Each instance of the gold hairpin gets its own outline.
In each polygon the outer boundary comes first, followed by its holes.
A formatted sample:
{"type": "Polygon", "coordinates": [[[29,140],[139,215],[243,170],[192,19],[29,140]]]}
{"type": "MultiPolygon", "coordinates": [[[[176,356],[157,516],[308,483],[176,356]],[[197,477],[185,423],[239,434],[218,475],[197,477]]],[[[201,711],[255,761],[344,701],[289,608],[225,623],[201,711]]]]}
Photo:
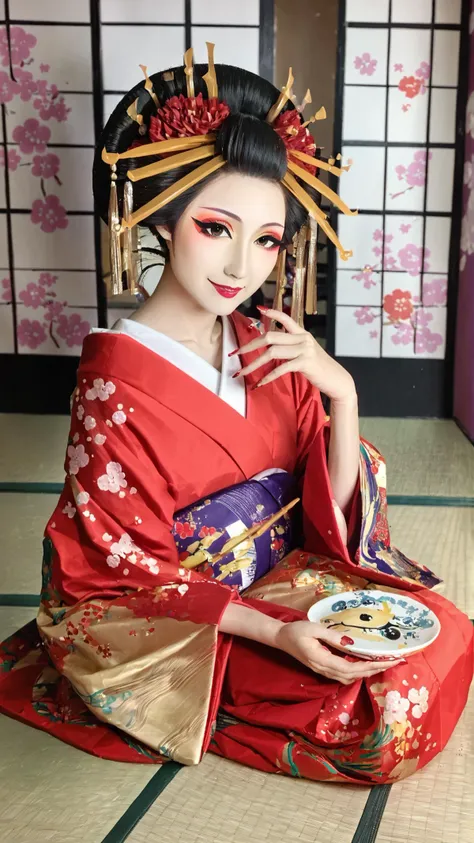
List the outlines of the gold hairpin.
{"type": "Polygon", "coordinates": [[[345,250],[339,240],[336,234],[327,221],[327,217],[304,189],[291,174],[287,172],[281,181],[287,188],[300,202],[318,223],[328,238],[336,247],[342,260],[346,261],[353,255],[352,251],[345,250]]]}
{"type": "Polygon", "coordinates": [[[290,68],[287,81],[280,94],[277,100],[268,113],[266,117],[266,123],[272,124],[278,115],[279,115],[287,101],[291,98],[292,92],[292,87],[294,80],[291,66],[290,68]]]}
{"type": "Polygon", "coordinates": [[[159,194],[131,215],[128,220],[122,219],[122,229],[131,227],[137,224],[176,198],[188,189],[224,165],[226,162],[222,156],[218,155],[196,169],[179,180],[159,194]]]}
{"type": "Polygon", "coordinates": [[[307,259],[306,282],[306,291],[305,312],[309,315],[315,315],[317,312],[317,224],[315,219],[310,214],[308,217],[309,231],[308,252],[307,259]]]}
{"type": "Polygon", "coordinates": [[[160,104],[157,96],[153,88],[153,85],[148,75],[147,70],[147,66],[143,65],[139,65],[145,77],[145,88],[149,94],[155,105],[158,111],[160,104]]]}
{"type": "Polygon", "coordinates": [[[187,164],[192,163],[198,160],[213,156],[215,153],[215,144],[206,145],[167,157],[149,165],[127,171],[127,175],[130,180],[134,182],[157,175],[187,164]]]}
{"type": "Polygon", "coordinates": [[[308,234],[308,225],[304,224],[300,229],[297,236],[296,247],[296,258],[295,273],[293,285],[291,308],[291,316],[299,325],[303,326],[304,304],[305,270],[306,245],[308,234]]]}
{"type": "Polygon", "coordinates": [[[319,179],[290,160],[288,162],[288,169],[300,179],[304,181],[309,185],[313,187],[320,193],[328,199],[346,215],[351,216],[359,215],[357,210],[352,211],[336,192],[332,190],[319,179]]]}
{"type": "Polygon", "coordinates": [[[138,98],[136,98],[134,102],[129,106],[126,113],[133,121],[139,124],[140,128],[142,127],[144,122],[143,117],[139,112],[138,114],[137,108],[138,98]]]}
{"type": "Polygon", "coordinates": [[[206,42],[208,57],[208,71],[202,78],[206,85],[209,99],[218,98],[218,86],[214,62],[214,43],[210,42],[206,42]]]}
{"type": "Polygon", "coordinates": [[[208,144],[215,141],[216,137],[215,134],[211,134],[197,136],[173,138],[167,140],[144,144],[125,151],[121,153],[109,152],[104,148],[102,152],[102,160],[106,163],[110,165],[116,164],[119,160],[134,158],[147,157],[153,155],[160,155],[178,150],[184,150],[208,144]]]}
{"type": "Polygon", "coordinates": [[[188,98],[195,98],[194,78],[193,57],[193,49],[191,46],[184,54],[184,72],[186,77],[187,95],[188,98]]]}
{"type": "Polygon", "coordinates": [[[304,110],[306,106],[312,102],[312,98],[311,93],[309,88],[308,88],[301,103],[300,104],[297,108],[297,110],[301,115],[304,110]]]}
{"type": "Polygon", "coordinates": [[[314,167],[330,172],[338,177],[341,176],[343,171],[349,171],[352,165],[352,161],[340,168],[336,167],[321,159],[313,157],[297,150],[289,150],[289,156],[295,157],[314,167]]]}

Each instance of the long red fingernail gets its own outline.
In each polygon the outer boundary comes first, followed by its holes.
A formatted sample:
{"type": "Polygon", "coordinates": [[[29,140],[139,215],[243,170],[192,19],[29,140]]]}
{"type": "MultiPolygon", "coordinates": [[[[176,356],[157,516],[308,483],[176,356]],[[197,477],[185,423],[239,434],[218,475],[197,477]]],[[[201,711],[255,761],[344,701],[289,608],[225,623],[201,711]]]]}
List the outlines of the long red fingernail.
{"type": "Polygon", "coordinates": [[[232,378],[234,378],[238,377],[241,373],[242,370],[240,368],[240,370],[236,372],[236,373],[232,375],[232,378]]]}
{"type": "Polygon", "coordinates": [[[239,349],[236,349],[236,350],[229,352],[228,355],[230,357],[238,353],[239,351],[239,349]]]}
{"type": "Polygon", "coordinates": [[[343,636],[340,641],[340,645],[345,646],[354,645],[354,640],[348,636],[343,636]]]}
{"type": "Polygon", "coordinates": [[[269,308],[265,306],[257,305],[257,309],[260,311],[265,313],[265,312],[269,310],[269,308]]]}
{"type": "Polygon", "coordinates": [[[263,384],[257,383],[250,387],[250,391],[253,391],[261,386],[263,384]]]}

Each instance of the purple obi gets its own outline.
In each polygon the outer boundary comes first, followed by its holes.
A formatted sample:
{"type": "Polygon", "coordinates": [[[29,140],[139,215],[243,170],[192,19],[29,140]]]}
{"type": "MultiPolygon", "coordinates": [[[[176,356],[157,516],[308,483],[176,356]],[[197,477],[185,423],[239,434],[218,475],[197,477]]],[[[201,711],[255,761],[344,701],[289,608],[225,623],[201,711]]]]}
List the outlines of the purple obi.
{"type": "Polygon", "coordinates": [[[280,470],[271,470],[258,475],[249,480],[220,491],[177,512],[174,517],[173,534],[181,562],[185,560],[200,572],[211,567],[214,579],[243,590],[265,574],[292,549],[292,537],[291,512],[284,515],[278,520],[262,535],[253,540],[245,540],[228,552],[217,562],[211,563],[211,557],[221,552],[227,542],[275,514],[295,497],[297,493],[295,478],[287,472],[280,470]]]}

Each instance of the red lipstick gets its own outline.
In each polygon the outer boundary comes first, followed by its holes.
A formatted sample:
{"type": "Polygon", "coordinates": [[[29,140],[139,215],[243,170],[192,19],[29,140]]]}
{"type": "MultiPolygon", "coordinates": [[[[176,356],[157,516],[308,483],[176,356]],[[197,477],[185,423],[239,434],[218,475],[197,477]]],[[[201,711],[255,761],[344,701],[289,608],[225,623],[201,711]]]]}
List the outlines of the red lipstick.
{"type": "Polygon", "coordinates": [[[243,288],[230,287],[217,284],[211,281],[210,282],[212,285],[220,295],[226,298],[232,298],[238,294],[243,288]]]}

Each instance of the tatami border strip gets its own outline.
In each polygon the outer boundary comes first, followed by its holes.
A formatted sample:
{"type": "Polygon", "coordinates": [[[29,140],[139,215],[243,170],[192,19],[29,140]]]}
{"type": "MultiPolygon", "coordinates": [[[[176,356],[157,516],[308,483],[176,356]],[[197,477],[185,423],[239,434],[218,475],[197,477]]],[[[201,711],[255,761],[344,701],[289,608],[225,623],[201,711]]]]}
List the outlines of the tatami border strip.
{"type": "MultiPolygon", "coordinates": [[[[387,502],[391,505],[420,506],[457,507],[463,508],[468,507],[474,507],[474,497],[452,496],[408,495],[402,495],[392,494],[387,496],[387,502]]],[[[51,482],[32,482],[9,481],[0,483],[0,493],[27,493],[50,494],[60,494],[63,490],[63,483],[51,482]]]]}
{"type": "Polygon", "coordinates": [[[390,792],[392,784],[385,784],[372,787],[365,805],[352,841],[352,843],[373,843],[376,839],[382,818],[390,792]]]}
{"type": "Polygon", "coordinates": [[[160,794],[170,783],[182,767],[183,765],[173,761],[169,761],[159,769],[145,787],[127,809],[101,843],[123,843],[128,837],[138,823],[151,807],[160,794]]]}

